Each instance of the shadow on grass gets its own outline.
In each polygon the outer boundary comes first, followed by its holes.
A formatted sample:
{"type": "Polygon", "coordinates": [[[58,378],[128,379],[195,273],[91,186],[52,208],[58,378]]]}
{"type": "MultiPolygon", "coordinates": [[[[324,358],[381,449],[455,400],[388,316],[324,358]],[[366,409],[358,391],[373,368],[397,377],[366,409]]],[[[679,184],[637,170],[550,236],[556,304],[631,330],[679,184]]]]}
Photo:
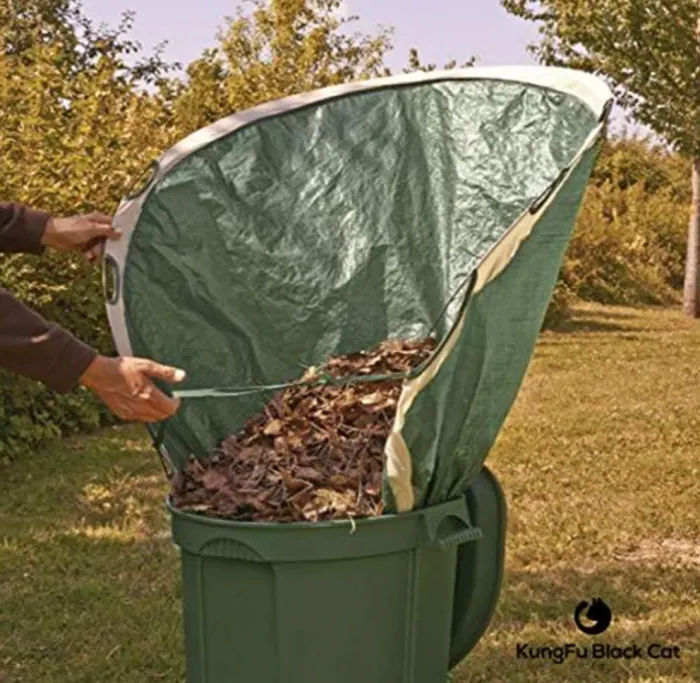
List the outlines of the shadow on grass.
{"type": "Polygon", "coordinates": [[[140,430],[133,428],[114,428],[97,434],[54,442],[38,453],[28,453],[24,459],[0,466],[0,528],[3,532],[14,531],[18,532],[38,526],[48,530],[70,526],[81,520],[96,524],[110,520],[122,520],[136,506],[163,509],[165,493],[168,485],[157,458],[140,430]]]}
{"type": "Polygon", "coordinates": [[[675,328],[679,323],[679,318],[674,313],[674,307],[664,306],[641,305],[637,306],[588,306],[574,307],[569,316],[551,325],[547,330],[554,334],[585,333],[620,333],[658,331],[675,328]]]}
{"type": "Polygon", "coordinates": [[[574,317],[570,319],[562,321],[548,329],[548,332],[556,334],[589,333],[610,333],[629,332],[639,329],[632,326],[608,321],[613,317],[607,315],[603,318],[591,317],[574,317]]]}
{"type": "Polygon", "coordinates": [[[608,304],[610,305],[598,307],[596,304],[594,309],[587,307],[573,307],[573,316],[597,315],[612,320],[635,320],[645,313],[657,311],[661,312],[665,312],[669,309],[663,306],[643,305],[624,305],[608,304]]]}

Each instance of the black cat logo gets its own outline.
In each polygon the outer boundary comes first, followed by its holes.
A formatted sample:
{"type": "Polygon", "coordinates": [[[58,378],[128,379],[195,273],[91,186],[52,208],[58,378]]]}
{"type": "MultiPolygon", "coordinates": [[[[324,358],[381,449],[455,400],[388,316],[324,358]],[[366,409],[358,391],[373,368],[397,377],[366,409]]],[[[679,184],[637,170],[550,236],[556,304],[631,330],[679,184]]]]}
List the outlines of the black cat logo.
{"type": "Polygon", "coordinates": [[[590,604],[586,601],[580,602],[576,607],[574,614],[574,620],[579,630],[589,635],[597,635],[606,631],[610,625],[612,618],[612,613],[610,607],[600,598],[594,598],[590,604]],[[585,617],[591,624],[587,624],[583,623],[581,618],[586,608],[585,617]]]}

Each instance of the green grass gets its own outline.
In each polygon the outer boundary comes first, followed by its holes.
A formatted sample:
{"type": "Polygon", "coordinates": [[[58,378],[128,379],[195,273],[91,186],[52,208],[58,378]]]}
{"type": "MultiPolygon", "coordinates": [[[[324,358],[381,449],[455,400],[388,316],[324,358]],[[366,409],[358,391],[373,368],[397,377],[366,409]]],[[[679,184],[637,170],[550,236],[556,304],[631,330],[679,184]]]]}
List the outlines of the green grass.
{"type": "MultiPolygon", "coordinates": [[[[582,307],[567,330],[542,335],[527,381],[488,462],[503,483],[510,509],[506,579],[498,611],[486,636],[453,676],[454,683],[501,682],[700,682],[700,349],[700,326],[674,311],[582,307]],[[680,661],[574,661],[558,666],[515,659],[517,642],[548,645],[591,640],[574,629],[571,614],[576,603],[600,595],[614,610],[614,624],[600,640],[619,645],[654,642],[682,646],[680,661]]],[[[150,683],[183,681],[178,555],[171,544],[163,502],[166,488],[160,466],[140,428],[121,428],[63,443],[0,468],[0,683],[150,683]]]]}

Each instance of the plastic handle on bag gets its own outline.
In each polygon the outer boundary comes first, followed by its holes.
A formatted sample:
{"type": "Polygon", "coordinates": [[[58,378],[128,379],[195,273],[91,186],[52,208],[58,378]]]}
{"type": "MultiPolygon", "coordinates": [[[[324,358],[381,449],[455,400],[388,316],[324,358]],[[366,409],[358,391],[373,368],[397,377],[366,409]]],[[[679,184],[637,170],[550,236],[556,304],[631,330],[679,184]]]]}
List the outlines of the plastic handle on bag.
{"type": "Polygon", "coordinates": [[[105,255],[104,260],[102,281],[104,297],[108,304],[114,305],[119,301],[120,293],[120,273],[118,264],[114,258],[109,255],[105,255]]]}

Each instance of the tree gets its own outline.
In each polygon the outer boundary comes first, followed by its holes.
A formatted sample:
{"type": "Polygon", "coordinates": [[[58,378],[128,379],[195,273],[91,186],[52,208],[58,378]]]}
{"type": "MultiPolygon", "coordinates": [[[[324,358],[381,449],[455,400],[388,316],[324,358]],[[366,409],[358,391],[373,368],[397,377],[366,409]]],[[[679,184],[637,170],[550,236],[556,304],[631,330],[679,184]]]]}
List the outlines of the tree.
{"type": "Polygon", "coordinates": [[[117,29],[95,28],[73,0],[0,0],[0,150],[4,171],[0,179],[0,195],[59,212],[87,209],[88,205],[113,206],[128,188],[131,179],[147,158],[169,141],[168,113],[162,98],[147,92],[146,86],[163,82],[174,65],[163,63],[159,51],[134,63],[134,57],[141,55],[141,46],[127,38],[134,17],[127,13],[117,29]],[[10,12],[14,3],[22,12],[10,12]],[[145,122],[155,130],[147,132],[145,122]]]}
{"type": "MultiPolygon", "coordinates": [[[[340,15],[341,0],[251,0],[247,11],[239,8],[235,17],[228,20],[218,35],[218,45],[207,50],[186,68],[186,82],[170,82],[169,89],[177,129],[183,134],[196,130],[222,117],[267,101],[298,93],[357,80],[391,75],[391,70],[385,66],[384,59],[391,47],[392,29],[379,26],[374,34],[363,34],[347,30],[358,20],[357,16],[340,15]]],[[[435,64],[422,64],[417,49],[412,49],[404,72],[436,70],[435,64]]],[[[444,68],[457,68],[457,61],[451,61],[444,68]]],[[[466,67],[475,64],[473,58],[460,66],[466,67]]]]}
{"type": "MultiPolygon", "coordinates": [[[[434,63],[424,64],[421,61],[418,49],[412,47],[409,51],[409,61],[408,66],[403,69],[404,73],[409,73],[419,71],[423,71],[427,72],[434,71],[438,68],[434,63]]],[[[476,61],[476,57],[472,57],[465,62],[459,65],[456,60],[450,60],[442,69],[449,70],[459,68],[464,68],[473,67],[476,61]]]]}
{"type": "Polygon", "coordinates": [[[346,28],[358,20],[356,16],[343,17],[340,13],[341,0],[252,0],[248,11],[239,8],[235,17],[231,18],[219,33],[217,47],[208,50],[187,68],[187,82],[173,87],[174,97],[173,108],[176,124],[181,132],[191,132],[222,117],[260,103],[289,95],[359,79],[375,77],[384,74],[383,59],[390,46],[391,30],[382,27],[373,35],[346,32],[346,28]]]}
{"type": "MultiPolygon", "coordinates": [[[[172,66],[163,63],[158,52],[144,56],[139,45],[128,39],[132,18],[128,13],[117,29],[95,28],[74,0],[0,0],[0,157],[4,166],[0,181],[0,196],[58,213],[93,210],[112,211],[148,162],[170,144],[172,137],[170,116],[163,99],[146,91],[147,85],[164,81],[172,66]]],[[[22,284],[21,296],[44,312],[61,311],[61,321],[79,331],[84,328],[86,341],[108,344],[108,337],[101,310],[98,277],[83,267],[79,259],[55,253],[39,261],[22,257],[4,259],[0,268],[0,282],[22,284]],[[85,290],[83,307],[73,297],[78,290],[85,290]],[[96,303],[88,305],[90,295],[96,303]]]]}
{"type": "Polygon", "coordinates": [[[39,43],[56,42],[71,50],[77,43],[77,37],[75,33],[75,19],[80,16],[72,0],[35,0],[28,2],[21,0],[1,0],[0,5],[0,24],[3,41],[3,53],[7,55],[19,56],[28,52],[39,43]]]}
{"type": "Polygon", "coordinates": [[[515,15],[539,24],[541,39],[532,49],[542,63],[588,70],[601,75],[609,81],[621,106],[638,122],[648,126],[667,141],[671,147],[692,160],[692,207],[688,230],[683,305],[684,312],[695,319],[700,316],[700,0],[500,0],[505,9],[515,15]]]}

